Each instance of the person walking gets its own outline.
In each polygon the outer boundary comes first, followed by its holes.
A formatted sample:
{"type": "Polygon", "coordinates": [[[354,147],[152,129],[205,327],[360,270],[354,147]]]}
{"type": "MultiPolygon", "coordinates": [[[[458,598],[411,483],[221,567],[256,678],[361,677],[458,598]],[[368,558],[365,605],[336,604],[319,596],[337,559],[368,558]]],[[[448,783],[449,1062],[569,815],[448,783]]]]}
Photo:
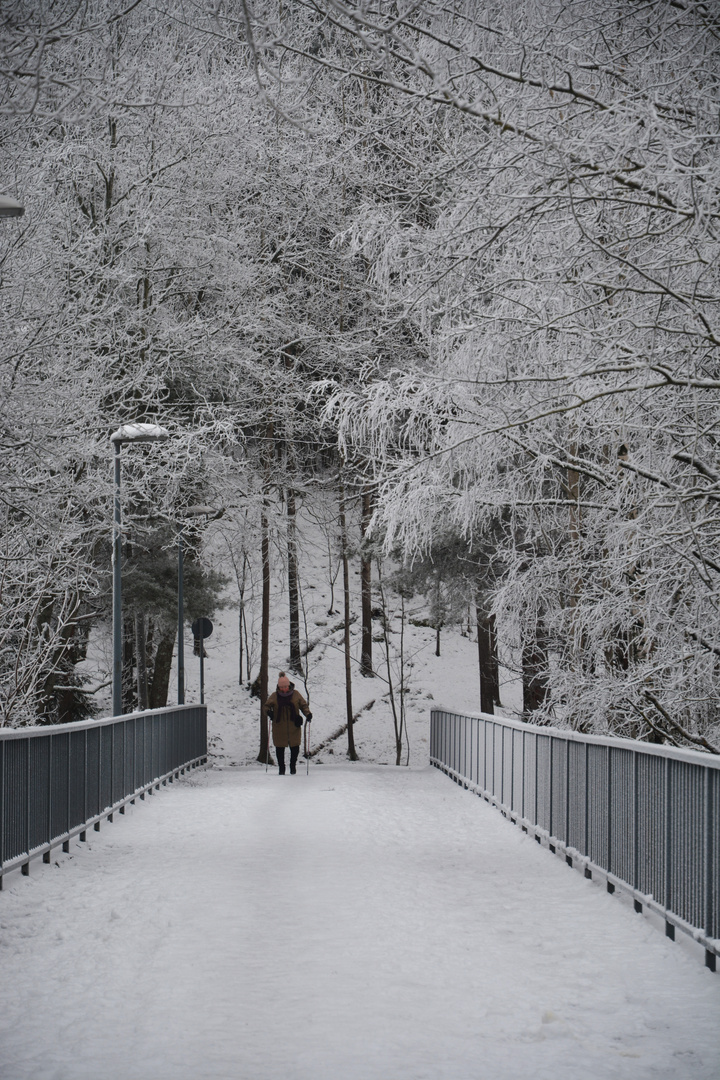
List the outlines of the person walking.
{"type": "Polygon", "coordinates": [[[285,775],[285,748],[290,747],[290,774],[296,774],[296,766],[301,742],[302,718],[300,713],[304,713],[307,723],[313,719],[307,702],[297,690],[286,674],[280,671],[276,689],[269,697],[266,703],[266,711],[272,722],[272,736],[278,759],[279,775],[285,775]]]}

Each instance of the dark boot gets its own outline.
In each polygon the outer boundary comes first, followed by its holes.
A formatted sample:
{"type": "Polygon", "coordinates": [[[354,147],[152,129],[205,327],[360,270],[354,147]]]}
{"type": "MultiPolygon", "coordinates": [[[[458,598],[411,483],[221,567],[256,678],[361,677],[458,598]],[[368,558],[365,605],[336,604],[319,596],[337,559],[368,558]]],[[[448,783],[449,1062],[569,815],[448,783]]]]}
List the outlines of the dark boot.
{"type": "Polygon", "coordinates": [[[296,764],[298,759],[300,746],[290,747],[290,774],[296,774],[296,764]]]}
{"type": "Polygon", "coordinates": [[[285,769],[285,747],[276,747],[276,751],[278,763],[279,771],[279,775],[284,775],[286,770],[285,769]]]}

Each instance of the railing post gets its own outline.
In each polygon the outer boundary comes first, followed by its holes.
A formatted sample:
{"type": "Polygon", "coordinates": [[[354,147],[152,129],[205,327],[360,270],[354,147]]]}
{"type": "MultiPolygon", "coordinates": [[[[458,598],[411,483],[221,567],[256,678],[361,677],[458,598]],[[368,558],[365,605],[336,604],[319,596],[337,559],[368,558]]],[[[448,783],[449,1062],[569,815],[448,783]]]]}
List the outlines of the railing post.
{"type": "MultiPolygon", "coordinates": [[[[492,797],[497,798],[496,786],[497,758],[497,726],[494,721],[490,721],[492,733],[492,797]]],[[[501,778],[501,789],[502,787],[502,776],[501,778]]]]}
{"type": "Polygon", "coordinates": [[[89,783],[88,770],[88,732],[86,728],[84,735],[84,760],[83,783],[83,806],[84,820],[87,821],[88,815],[88,787],[89,783]]]}
{"type": "MultiPolygon", "coordinates": [[[[500,752],[500,799],[501,805],[506,806],[504,794],[505,786],[505,742],[504,729],[500,728],[500,737],[501,743],[500,752]]],[[[494,724],[494,731],[498,726],[494,724]]]]}
{"type": "MultiPolygon", "coordinates": [[[[634,889],[640,889],[639,839],[640,832],[639,827],[639,757],[637,751],[633,751],[633,879],[632,884],[634,889]]],[[[638,914],[642,909],[642,905],[635,897],[633,906],[638,914]]]]}
{"type": "MultiPolygon", "coordinates": [[[[713,877],[712,873],[715,850],[713,802],[713,786],[711,780],[711,770],[706,766],[704,770],[705,834],[705,850],[704,854],[705,876],[705,909],[704,916],[706,937],[710,939],[718,937],[715,925],[716,914],[714,910],[713,877]]],[[[706,948],[705,955],[705,964],[712,971],[716,971],[716,955],[706,948]]]]}
{"type": "Polygon", "coordinates": [[[510,729],[511,745],[510,779],[510,797],[509,806],[511,812],[514,806],[515,776],[515,735],[513,729],[510,729]]]}
{"type": "Polygon", "coordinates": [[[554,816],[553,811],[554,779],[554,770],[555,766],[554,757],[554,746],[555,740],[551,735],[549,738],[549,820],[548,831],[551,838],[554,838],[554,816]]]}
{"type": "Polygon", "coordinates": [[[589,790],[590,786],[589,779],[589,743],[585,742],[585,788],[584,811],[584,854],[588,859],[590,856],[589,831],[589,790]]]}
{"type": "Polygon", "coordinates": [[[565,741],[566,751],[566,772],[565,795],[565,830],[564,841],[566,848],[570,846],[570,752],[571,740],[567,737],[565,741]]]}
{"type": "Polygon", "coordinates": [[[52,793],[53,771],[53,735],[48,735],[48,786],[47,795],[48,799],[47,818],[47,838],[49,844],[52,841],[53,835],[53,808],[52,793]]]}
{"type": "Polygon", "coordinates": [[[138,718],[134,717],[133,721],[134,725],[134,734],[133,757],[132,765],[133,773],[133,792],[137,791],[138,785],[138,772],[139,750],[138,727],[138,718]]]}
{"type": "Polygon", "coordinates": [[[102,783],[101,779],[102,775],[102,734],[103,728],[98,728],[98,746],[97,750],[98,756],[97,781],[97,807],[99,812],[101,808],[102,783]]]}
{"type": "MultiPolygon", "coordinates": [[[[665,874],[664,905],[666,912],[670,910],[672,898],[672,828],[671,805],[672,800],[671,783],[671,758],[666,756],[665,761],[665,874]]],[[[675,926],[666,919],[665,930],[666,936],[674,941],[675,935],[675,926]]]]}
{"type": "Polygon", "coordinates": [[[487,779],[487,762],[488,758],[487,737],[487,721],[483,719],[482,721],[483,727],[483,790],[486,795],[488,790],[487,779]]]}
{"type": "Polygon", "coordinates": [[[522,737],[522,779],[521,802],[521,815],[524,820],[525,818],[525,798],[526,778],[525,774],[526,770],[526,733],[524,729],[521,733],[522,737]]]}
{"type": "MultiPolygon", "coordinates": [[[[612,865],[612,844],[613,840],[612,831],[612,765],[611,748],[608,744],[606,757],[607,765],[607,797],[606,830],[607,852],[607,872],[610,873],[612,865]]],[[[608,880],[607,887],[608,892],[614,892],[614,887],[608,880]]]]}
{"type": "Polygon", "coordinates": [[[539,785],[539,755],[538,751],[539,747],[538,737],[537,732],[533,733],[535,756],[535,789],[534,793],[535,797],[534,818],[533,824],[536,828],[539,823],[538,819],[539,799],[539,795],[538,791],[539,785]]]}
{"type": "MultiPolygon", "coordinates": [[[[66,736],[67,740],[67,787],[66,810],[66,816],[65,831],[70,832],[70,821],[71,817],[70,812],[71,786],[72,767],[71,744],[71,739],[69,731],[66,736]]],[[[69,849],[64,846],[64,851],[69,849]]],[[[66,839],[65,844],[70,843],[66,839]]]]}
{"type": "Polygon", "coordinates": [[[480,744],[481,722],[478,718],[475,721],[475,729],[476,735],[475,740],[476,768],[475,766],[476,782],[477,786],[480,787],[480,774],[479,770],[480,764],[480,744]]]}
{"type": "MultiPolygon", "coordinates": [[[[31,828],[31,760],[30,762],[31,754],[30,740],[28,737],[27,742],[26,769],[26,788],[25,811],[25,825],[24,836],[25,848],[28,858],[28,864],[25,866],[29,866],[31,828]]],[[[27,872],[24,867],[22,872],[27,872]]]]}
{"type": "Polygon", "coordinates": [[[3,869],[5,858],[5,823],[6,819],[5,796],[5,743],[4,740],[0,742],[0,891],[2,891],[3,885],[3,869]]]}
{"type": "Polygon", "coordinates": [[[465,779],[467,778],[467,750],[468,720],[465,716],[463,724],[462,755],[462,774],[465,779]]]}

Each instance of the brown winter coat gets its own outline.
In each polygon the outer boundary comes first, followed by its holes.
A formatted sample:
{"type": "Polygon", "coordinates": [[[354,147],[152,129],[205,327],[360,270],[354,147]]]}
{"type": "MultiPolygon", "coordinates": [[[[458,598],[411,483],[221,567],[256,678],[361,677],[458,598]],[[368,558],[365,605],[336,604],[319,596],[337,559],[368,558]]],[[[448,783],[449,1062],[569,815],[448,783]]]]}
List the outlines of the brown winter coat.
{"type": "Polygon", "coordinates": [[[272,733],[274,747],[291,747],[300,746],[302,726],[296,726],[295,719],[300,719],[300,710],[307,716],[310,710],[307,702],[291,683],[290,688],[292,692],[291,696],[283,702],[282,696],[278,694],[277,690],[270,695],[266,703],[266,709],[273,714],[272,733]]]}

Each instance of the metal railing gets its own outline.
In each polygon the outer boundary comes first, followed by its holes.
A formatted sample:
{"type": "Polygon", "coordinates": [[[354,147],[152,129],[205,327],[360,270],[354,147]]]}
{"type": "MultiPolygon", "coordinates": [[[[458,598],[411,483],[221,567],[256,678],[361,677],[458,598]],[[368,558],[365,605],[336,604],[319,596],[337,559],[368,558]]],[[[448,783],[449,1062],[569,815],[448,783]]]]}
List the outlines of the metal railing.
{"type": "Polygon", "coordinates": [[[83,840],[90,825],[98,831],[102,818],[112,820],[114,811],[125,812],[125,806],[207,760],[206,707],[189,705],[125,715],[117,718],[25,729],[0,729],[0,890],[3,874],[19,866],[28,874],[30,860],[41,855],[49,863],[51,849],[61,845],[66,852],[73,835],[83,840]]]}
{"type": "Polygon", "coordinates": [[[430,762],[499,808],[504,815],[590,877],[604,877],[609,893],[618,889],[631,894],[636,912],[647,908],[664,918],[666,935],[674,940],[676,928],[688,933],[705,947],[705,964],[714,972],[720,947],[720,758],[698,752],[607,737],[595,737],[478,714],[463,715],[433,709],[431,716],[430,762]]]}

